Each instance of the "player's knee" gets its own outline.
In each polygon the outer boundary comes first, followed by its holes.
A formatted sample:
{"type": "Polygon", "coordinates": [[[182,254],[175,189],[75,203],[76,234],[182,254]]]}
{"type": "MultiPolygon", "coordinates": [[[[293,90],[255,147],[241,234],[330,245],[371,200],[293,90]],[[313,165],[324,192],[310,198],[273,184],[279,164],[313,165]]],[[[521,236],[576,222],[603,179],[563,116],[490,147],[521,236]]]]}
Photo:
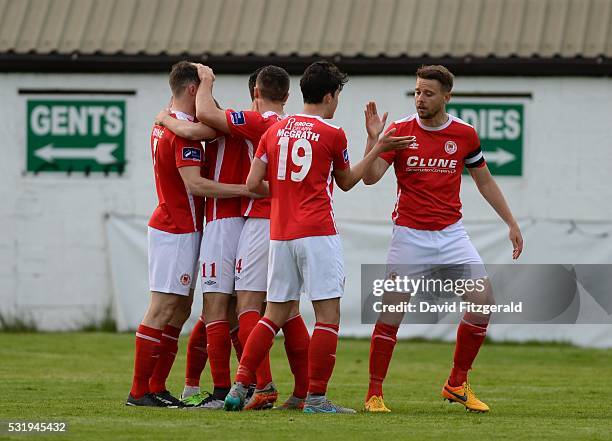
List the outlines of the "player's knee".
{"type": "Polygon", "coordinates": [[[300,313],[299,302],[293,302],[290,313],[289,312],[289,317],[293,317],[299,315],[300,313]]]}
{"type": "Polygon", "coordinates": [[[278,327],[282,327],[290,316],[291,306],[290,302],[285,302],[283,303],[270,303],[266,309],[265,313],[265,317],[275,323],[278,327]]]}
{"type": "Polygon", "coordinates": [[[339,298],[330,299],[315,301],[313,301],[313,306],[315,311],[315,315],[317,322],[332,324],[338,325],[340,320],[340,305],[339,298]]]}
{"type": "Polygon", "coordinates": [[[260,311],[264,302],[265,298],[265,293],[256,292],[248,291],[240,291],[237,295],[237,313],[240,314],[245,311],[250,310],[255,310],[260,311]]]}
{"type": "Polygon", "coordinates": [[[326,310],[320,310],[315,313],[317,322],[332,324],[338,325],[340,321],[340,312],[339,308],[337,309],[331,309],[326,310]]]}
{"type": "Polygon", "coordinates": [[[177,307],[174,316],[174,320],[179,323],[183,324],[187,321],[191,314],[191,303],[187,304],[182,304],[177,307]]]}
{"type": "Polygon", "coordinates": [[[204,298],[205,305],[204,309],[207,322],[222,320],[228,320],[229,302],[229,295],[223,295],[223,297],[219,294],[207,294],[204,298]]]}
{"type": "Polygon", "coordinates": [[[164,308],[157,305],[157,307],[151,308],[148,310],[143,321],[143,322],[148,324],[156,328],[163,328],[172,319],[174,312],[174,308],[170,307],[164,308]]]}

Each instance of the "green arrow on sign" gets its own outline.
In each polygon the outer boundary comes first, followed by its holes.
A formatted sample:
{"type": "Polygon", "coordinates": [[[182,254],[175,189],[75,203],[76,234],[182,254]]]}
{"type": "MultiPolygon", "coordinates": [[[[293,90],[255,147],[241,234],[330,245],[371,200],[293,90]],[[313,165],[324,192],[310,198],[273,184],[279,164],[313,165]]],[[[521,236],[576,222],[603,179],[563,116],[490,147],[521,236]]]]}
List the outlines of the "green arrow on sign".
{"type": "Polygon", "coordinates": [[[92,148],[82,147],[84,148],[66,148],[56,147],[51,143],[35,151],[34,155],[43,160],[49,162],[53,162],[57,159],[90,159],[94,160],[98,163],[104,165],[116,163],[117,159],[112,154],[119,144],[103,143],[99,143],[96,147],[92,148]]]}

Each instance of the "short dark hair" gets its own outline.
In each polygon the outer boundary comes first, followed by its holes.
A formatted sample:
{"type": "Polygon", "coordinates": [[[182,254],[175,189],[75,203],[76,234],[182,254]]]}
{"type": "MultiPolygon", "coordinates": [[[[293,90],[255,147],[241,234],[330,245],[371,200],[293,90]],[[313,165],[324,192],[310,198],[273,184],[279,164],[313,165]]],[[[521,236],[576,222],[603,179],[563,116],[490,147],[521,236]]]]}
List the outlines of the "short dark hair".
{"type": "Polygon", "coordinates": [[[317,104],[322,103],[324,96],[329,93],[333,95],[336,91],[341,90],[348,81],[348,75],[340,71],[333,63],[326,61],[317,61],[308,66],[301,77],[300,86],[302,92],[304,103],[313,104],[317,104]]]}
{"type": "Polygon", "coordinates": [[[265,99],[278,102],[283,102],[287,99],[290,83],[290,77],[286,70],[280,67],[272,65],[269,65],[259,69],[256,79],[256,84],[261,95],[265,99]]]}
{"type": "Polygon", "coordinates": [[[445,67],[441,65],[423,65],[416,71],[416,77],[429,80],[437,80],[441,84],[442,88],[446,92],[450,92],[453,87],[454,75],[445,67]]]}
{"type": "Polygon", "coordinates": [[[257,69],[249,76],[248,83],[249,91],[251,98],[252,102],[254,99],[254,90],[256,85],[257,77],[259,73],[263,68],[264,67],[261,67],[257,69]]]}
{"type": "Polygon", "coordinates": [[[188,85],[193,84],[199,85],[200,81],[196,66],[190,62],[186,61],[181,61],[173,65],[169,77],[169,83],[173,96],[180,96],[188,85]]]}

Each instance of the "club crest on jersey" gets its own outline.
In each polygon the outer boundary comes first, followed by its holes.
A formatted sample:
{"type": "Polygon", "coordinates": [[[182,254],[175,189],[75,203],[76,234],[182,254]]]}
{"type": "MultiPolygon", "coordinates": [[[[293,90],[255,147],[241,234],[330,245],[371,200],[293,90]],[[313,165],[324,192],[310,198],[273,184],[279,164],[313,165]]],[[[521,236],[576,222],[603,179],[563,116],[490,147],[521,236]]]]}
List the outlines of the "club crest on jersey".
{"type": "Polygon", "coordinates": [[[190,160],[200,162],[201,160],[201,150],[197,148],[193,147],[183,147],[182,152],[182,156],[183,160],[190,160]]]}
{"type": "Polygon", "coordinates": [[[343,151],[343,154],[344,162],[347,163],[349,162],[349,157],[348,150],[346,147],[343,151]]]}
{"type": "Polygon", "coordinates": [[[295,118],[291,117],[287,119],[287,121],[286,125],[284,129],[287,130],[291,130],[293,129],[293,125],[295,122],[295,118]]]}
{"type": "Polygon", "coordinates": [[[444,148],[445,148],[446,153],[451,154],[457,153],[456,152],[458,148],[456,143],[452,141],[447,141],[444,148]]]}
{"type": "Polygon", "coordinates": [[[243,125],[246,123],[245,118],[244,112],[242,111],[238,111],[240,112],[231,112],[230,114],[231,120],[234,125],[243,125]]]}
{"type": "Polygon", "coordinates": [[[190,285],[191,281],[191,278],[189,274],[185,273],[180,277],[180,283],[185,286],[186,286],[190,285]]]}

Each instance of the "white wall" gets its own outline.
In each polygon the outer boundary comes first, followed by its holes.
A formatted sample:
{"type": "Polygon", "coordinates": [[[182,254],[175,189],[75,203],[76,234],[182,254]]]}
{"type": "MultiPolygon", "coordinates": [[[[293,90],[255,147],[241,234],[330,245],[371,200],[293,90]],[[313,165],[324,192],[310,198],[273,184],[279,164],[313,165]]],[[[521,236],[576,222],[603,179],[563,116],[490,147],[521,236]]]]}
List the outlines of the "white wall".
{"type": "MultiPolygon", "coordinates": [[[[0,313],[30,315],[42,329],[66,329],[99,316],[112,297],[107,248],[103,225],[106,212],[147,217],[156,204],[148,143],[151,123],[156,112],[168,102],[169,94],[165,75],[66,75],[0,74],[0,134],[4,140],[0,165],[0,224],[4,232],[0,238],[0,313]],[[25,174],[26,99],[34,96],[17,95],[20,88],[134,89],[137,95],[125,97],[127,105],[126,172],[122,177],[85,177],[76,173],[69,177],[63,174],[34,176],[25,174]]],[[[534,99],[518,100],[525,104],[524,177],[498,179],[517,217],[552,220],[612,221],[612,188],[607,181],[612,163],[612,80],[583,78],[458,78],[456,91],[530,92],[534,99]]],[[[361,156],[365,139],[362,110],[367,100],[376,99],[381,111],[389,111],[391,121],[413,112],[414,107],[406,92],[414,87],[412,77],[363,77],[352,79],[342,93],[335,123],[344,127],[350,142],[350,152],[353,163],[361,156]]],[[[393,176],[389,173],[378,186],[367,188],[361,185],[346,195],[336,191],[336,213],[342,229],[343,220],[365,224],[389,222],[395,191],[393,176]]],[[[246,76],[218,76],[214,92],[224,107],[249,108],[246,76]]],[[[469,221],[492,220],[496,216],[478,194],[468,177],[462,189],[465,217],[469,221]]],[[[292,89],[287,112],[301,111],[298,78],[292,78],[292,89]]],[[[132,275],[136,278],[147,277],[139,271],[132,275]]],[[[65,98],[102,98],[69,96],[65,98]]]]}

